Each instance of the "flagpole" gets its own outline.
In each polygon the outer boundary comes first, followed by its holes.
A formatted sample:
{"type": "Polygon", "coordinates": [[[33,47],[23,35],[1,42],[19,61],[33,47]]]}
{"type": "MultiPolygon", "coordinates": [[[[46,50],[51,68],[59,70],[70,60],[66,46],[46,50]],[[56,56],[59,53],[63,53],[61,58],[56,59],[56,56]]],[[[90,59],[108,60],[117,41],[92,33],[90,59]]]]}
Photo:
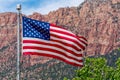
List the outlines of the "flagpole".
{"type": "Polygon", "coordinates": [[[21,12],[20,14],[21,9],[21,5],[19,3],[16,8],[18,10],[17,17],[17,24],[18,22],[17,26],[18,24],[17,33],[17,80],[20,80],[20,16],[21,12]]]}

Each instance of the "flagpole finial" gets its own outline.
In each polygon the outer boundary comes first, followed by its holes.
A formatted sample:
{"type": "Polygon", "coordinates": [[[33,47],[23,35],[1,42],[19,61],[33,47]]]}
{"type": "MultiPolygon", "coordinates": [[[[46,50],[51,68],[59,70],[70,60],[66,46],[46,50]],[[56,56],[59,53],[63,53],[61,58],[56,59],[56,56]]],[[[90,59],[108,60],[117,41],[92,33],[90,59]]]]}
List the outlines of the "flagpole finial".
{"type": "Polygon", "coordinates": [[[17,10],[21,10],[21,4],[17,4],[16,8],[17,10]]]}

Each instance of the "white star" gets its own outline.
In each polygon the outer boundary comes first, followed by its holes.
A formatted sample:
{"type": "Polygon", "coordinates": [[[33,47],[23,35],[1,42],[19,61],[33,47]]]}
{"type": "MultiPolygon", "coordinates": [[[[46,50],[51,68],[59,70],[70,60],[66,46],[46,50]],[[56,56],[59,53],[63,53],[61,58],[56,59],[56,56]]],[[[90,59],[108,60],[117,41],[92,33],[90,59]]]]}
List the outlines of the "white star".
{"type": "Polygon", "coordinates": [[[24,36],[26,37],[28,35],[25,34],[24,36]]]}

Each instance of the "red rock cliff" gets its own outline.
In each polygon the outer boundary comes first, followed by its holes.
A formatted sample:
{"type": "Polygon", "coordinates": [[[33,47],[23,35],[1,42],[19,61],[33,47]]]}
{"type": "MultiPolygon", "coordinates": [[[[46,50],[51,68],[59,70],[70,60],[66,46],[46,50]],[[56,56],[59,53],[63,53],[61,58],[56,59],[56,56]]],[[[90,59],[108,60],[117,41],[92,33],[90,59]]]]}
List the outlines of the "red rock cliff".
{"type": "MultiPolygon", "coordinates": [[[[73,7],[69,8],[70,7],[65,8],[61,8],[55,11],[51,12],[47,15],[42,15],[38,13],[34,13],[33,15],[29,15],[29,17],[35,19],[45,21],[59,25],[64,27],[69,30],[78,35],[82,35],[86,37],[88,41],[88,46],[85,52],[85,55],[103,55],[108,53],[114,49],[120,47],[120,13],[119,15],[120,9],[120,1],[118,0],[84,0],[86,1],[77,7],[73,7]]],[[[16,21],[17,17],[16,13],[11,13],[7,12],[9,13],[0,13],[0,52],[2,55],[2,57],[0,59],[6,54],[7,56],[7,54],[11,55],[16,54],[16,21]],[[9,52],[12,51],[11,53],[9,52]],[[4,54],[1,53],[6,53],[4,54]]],[[[36,63],[36,60],[34,60],[38,57],[31,57],[32,62],[30,63],[32,64],[36,63]]],[[[38,59],[37,61],[39,62],[38,59]]],[[[47,59],[46,60],[47,62],[47,59]]]]}

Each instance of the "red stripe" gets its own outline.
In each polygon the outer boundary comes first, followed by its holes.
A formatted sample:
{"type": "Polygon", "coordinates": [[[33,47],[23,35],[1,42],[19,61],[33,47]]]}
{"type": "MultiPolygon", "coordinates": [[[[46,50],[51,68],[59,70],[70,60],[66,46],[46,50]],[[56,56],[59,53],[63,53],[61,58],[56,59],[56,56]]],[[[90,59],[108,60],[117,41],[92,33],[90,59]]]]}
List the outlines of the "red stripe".
{"type": "MultiPolygon", "coordinates": [[[[84,50],[85,48],[85,47],[75,40],[62,36],[57,35],[53,34],[50,34],[50,35],[55,37],[59,39],[63,39],[73,42],[78,45],[78,46],[84,50]]],[[[59,40],[60,42],[62,41],[60,40],[59,40]]],[[[52,38],[51,37],[51,39],[52,39],[52,38]]]]}
{"type": "MultiPolygon", "coordinates": [[[[23,40],[23,43],[31,43],[40,44],[52,46],[60,48],[69,52],[74,55],[79,57],[80,55],[81,57],[81,54],[75,53],[71,50],[64,48],[64,47],[57,44],[45,43],[41,41],[28,40],[23,40]]],[[[81,50],[76,47],[73,45],[62,42],[60,43],[64,45],[65,43],[65,46],[68,46],[74,49],[75,49],[75,50],[80,52],[81,50]]],[[[56,42],[58,41],[53,40],[52,41],[56,42]]]]}
{"type": "MultiPolygon", "coordinates": [[[[77,36],[72,33],[71,34],[67,32],[64,31],[56,30],[50,28],[50,31],[58,32],[62,34],[66,34],[67,33],[67,35],[77,38],[81,39],[79,38],[81,38],[85,40],[86,41],[88,40],[84,37],[82,36],[77,36]]],[[[67,31],[69,30],[67,30],[62,27],[58,26],[54,24],[50,24],[51,27],[55,27],[66,30],[67,31]]],[[[86,43],[86,44],[87,44],[88,43],[86,43]]]]}
{"type": "Polygon", "coordinates": [[[77,36],[80,38],[84,39],[86,41],[88,40],[86,38],[82,36],[77,36]]]}
{"type": "Polygon", "coordinates": [[[74,34],[63,31],[60,30],[50,29],[50,31],[59,33],[63,34],[77,38],[76,37],[74,34]]]}
{"type": "Polygon", "coordinates": [[[80,41],[80,37],[78,37],[72,33],[70,33],[63,31],[58,30],[50,29],[50,31],[59,33],[65,35],[63,34],[70,36],[71,36],[77,39],[81,42],[87,46],[87,43],[81,40],[80,41]]]}
{"type": "Polygon", "coordinates": [[[54,24],[50,24],[50,26],[55,27],[57,27],[63,29],[61,26],[58,26],[54,24]]]}
{"type": "Polygon", "coordinates": [[[71,47],[78,51],[81,51],[81,49],[76,47],[75,45],[67,43],[60,41],[51,39],[52,41],[57,42],[64,45],[71,47]]]}
{"type": "MultiPolygon", "coordinates": [[[[61,58],[61,57],[49,54],[40,53],[34,52],[23,52],[24,55],[34,55],[45,56],[55,58],[63,61],[69,64],[76,66],[82,67],[84,66],[73,62],[71,62],[69,61],[64,58],[61,58]]],[[[84,61],[79,62],[82,63],[84,61]]]]}
{"type": "MultiPolygon", "coordinates": [[[[51,49],[47,48],[40,47],[32,46],[23,46],[23,49],[29,49],[40,50],[53,52],[53,53],[62,55],[69,58],[77,61],[82,61],[80,60],[79,60],[70,56],[69,56],[63,52],[53,49],[49,48],[51,49]]],[[[79,57],[82,57],[82,53],[81,56],[79,57]]],[[[78,57],[77,55],[76,57],[78,57]]]]}
{"type": "Polygon", "coordinates": [[[86,47],[87,45],[87,43],[79,39],[79,41],[83,43],[83,45],[84,43],[86,47]]]}

